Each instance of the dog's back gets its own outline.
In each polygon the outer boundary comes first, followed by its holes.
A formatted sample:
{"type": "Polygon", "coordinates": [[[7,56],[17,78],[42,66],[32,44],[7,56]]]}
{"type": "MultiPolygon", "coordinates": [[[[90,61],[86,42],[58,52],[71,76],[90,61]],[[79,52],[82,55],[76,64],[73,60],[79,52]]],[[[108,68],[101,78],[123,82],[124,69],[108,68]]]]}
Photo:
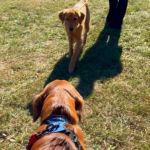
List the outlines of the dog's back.
{"type": "Polygon", "coordinates": [[[89,31],[89,26],[90,18],[90,14],[88,6],[88,0],[80,0],[76,5],[75,3],[74,8],[79,10],[85,15],[84,19],[82,23],[85,24],[86,27],[85,27],[88,33],[89,31]]]}
{"type": "Polygon", "coordinates": [[[41,150],[39,149],[48,150],[62,150],[64,149],[67,150],[65,149],[70,150],[77,150],[76,146],[75,145],[71,140],[69,137],[64,134],[56,133],[52,133],[54,134],[50,134],[45,136],[38,141],[37,142],[34,146],[33,144],[32,150],[41,150]]]}
{"type": "Polygon", "coordinates": [[[74,5],[74,7],[76,7],[80,9],[82,9],[88,5],[88,0],[80,0],[79,2],[74,5]]]}

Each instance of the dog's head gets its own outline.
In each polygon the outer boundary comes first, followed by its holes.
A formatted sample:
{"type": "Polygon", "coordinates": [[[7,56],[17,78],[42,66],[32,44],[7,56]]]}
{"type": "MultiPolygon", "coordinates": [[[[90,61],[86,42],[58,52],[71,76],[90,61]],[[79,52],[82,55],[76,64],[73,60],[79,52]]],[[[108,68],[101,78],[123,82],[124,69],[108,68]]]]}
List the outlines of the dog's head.
{"type": "Polygon", "coordinates": [[[84,103],[82,98],[78,92],[76,90],[69,82],[62,80],[55,80],[46,86],[41,93],[36,96],[32,103],[33,119],[35,122],[40,116],[41,120],[41,123],[48,117],[52,114],[63,115],[67,116],[67,117],[72,124],[77,124],[80,119],[81,114],[83,107],[83,103],[84,103]]]}
{"type": "Polygon", "coordinates": [[[63,23],[65,24],[65,29],[66,27],[67,32],[73,32],[82,22],[85,16],[83,13],[78,10],[74,9],[66,9],[60,12],[59,13],[59,18],[62,22],[63,23]]]}

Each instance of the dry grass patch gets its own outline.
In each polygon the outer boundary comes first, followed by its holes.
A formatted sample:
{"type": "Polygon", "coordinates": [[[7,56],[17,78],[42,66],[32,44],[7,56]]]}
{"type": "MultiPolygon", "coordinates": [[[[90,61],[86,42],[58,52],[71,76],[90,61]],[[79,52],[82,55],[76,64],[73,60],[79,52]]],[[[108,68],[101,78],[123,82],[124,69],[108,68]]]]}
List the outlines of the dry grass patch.
{"type": "Polygon", "coordinates": [[[132,150],[136,149],[143,150],[150,150],[150,98],[149,100],[150,93],[150,35],[149,28],[150,12],[148,0],[140,1],[129,0],[128,10],[125,18],[123,27],[121,31],[116,30],[105,27],[105,18],[107,14],[108,6],[108,2],[103,0],[102,1],[94,0],[89,2],[91,13],[91,29],[86,46],[78,64],[75,74],[69,75],[67,71],[69,60],[65,59],[64,55],[68,50],[68,42],[62,25],[58,18],[58,11],[73,5],[77,1],[63,0],[58,1],[48,0],[19,0],[1,0],[0,3],[0,68],[0,120],[1,124],[0,133],[0,149],[7,150],[15,150],[24,149],[30,135],[37,128],[38,122],[33,124],[30,112],[30,104],[35,94],[39,93],[45,84],[55,79],[65,79],[70,81],[79,91],[83,96],[85,100],[85,108],[81,125],[84,130],[87,150],[132,150]]]}

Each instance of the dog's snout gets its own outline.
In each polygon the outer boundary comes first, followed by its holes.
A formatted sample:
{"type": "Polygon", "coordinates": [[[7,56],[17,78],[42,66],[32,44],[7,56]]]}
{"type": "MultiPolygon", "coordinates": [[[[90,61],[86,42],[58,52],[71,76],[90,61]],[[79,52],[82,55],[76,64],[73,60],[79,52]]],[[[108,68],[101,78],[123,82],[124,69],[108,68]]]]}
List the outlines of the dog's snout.
{"type": "Polygon", "coordinates": [[[73,27],[71,27],[70,26],[69,31],[73,31],[73,27]]]}

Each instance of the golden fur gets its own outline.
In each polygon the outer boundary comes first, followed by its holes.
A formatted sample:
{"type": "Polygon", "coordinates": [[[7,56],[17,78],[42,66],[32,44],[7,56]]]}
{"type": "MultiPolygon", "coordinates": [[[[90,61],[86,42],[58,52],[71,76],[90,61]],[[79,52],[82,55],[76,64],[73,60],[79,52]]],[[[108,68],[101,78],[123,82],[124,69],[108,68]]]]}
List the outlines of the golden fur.
{"type": "Polygon", "coordinates": [[[69,56],[71,59],[69,66],[69,73],[71,73],[73,72],[77,61],[82,51],[84,45],[85,45],[87,37],[87,34],[89,31],[90,15],[88,7],[88,3],[87,0],[80,0],[78,3],[71,8],[66,9],[60,12],[59,15],[60,20],[64,23],[66,31],[68,36],[69,44],[69,56]]]}

